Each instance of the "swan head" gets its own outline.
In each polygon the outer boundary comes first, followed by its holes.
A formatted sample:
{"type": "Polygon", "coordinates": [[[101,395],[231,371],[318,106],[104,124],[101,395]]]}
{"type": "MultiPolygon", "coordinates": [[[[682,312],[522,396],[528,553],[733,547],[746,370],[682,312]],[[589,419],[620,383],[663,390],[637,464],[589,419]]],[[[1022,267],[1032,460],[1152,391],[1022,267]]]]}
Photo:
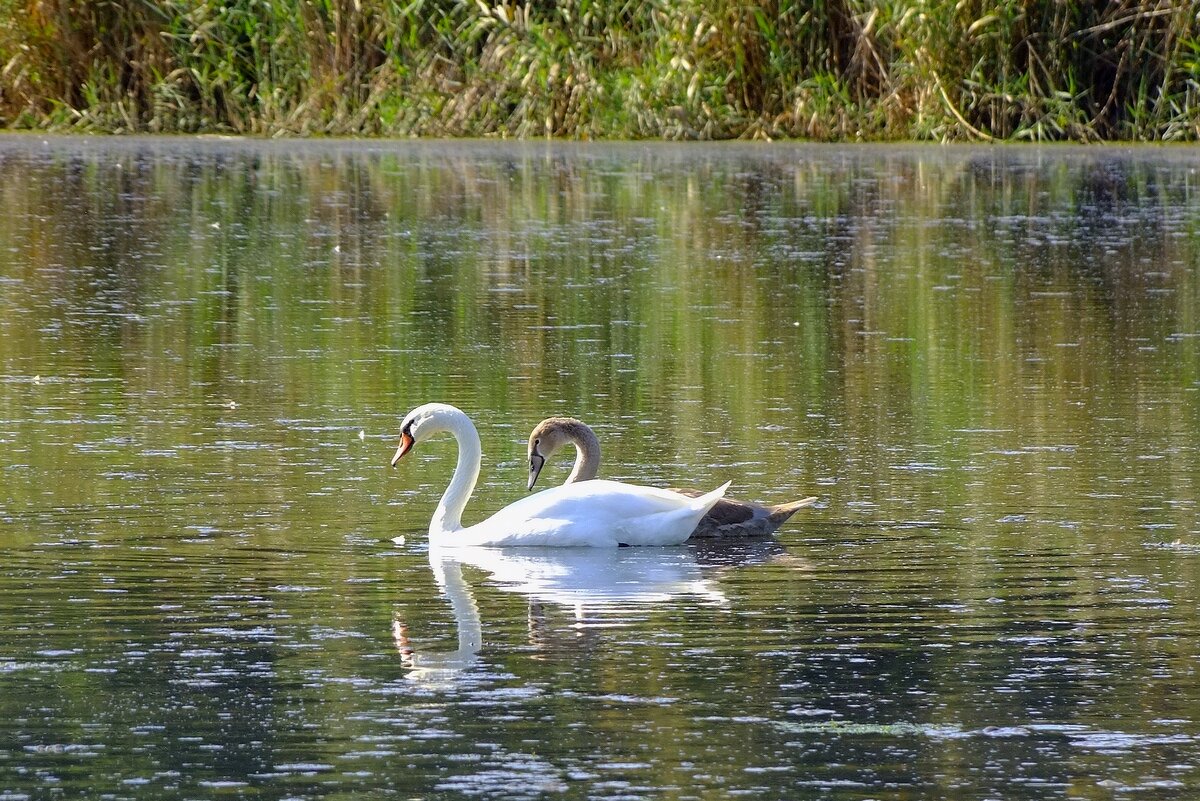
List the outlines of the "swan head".
{"type": "Polygon", "coordinates": [[[462,421],[470,422],[462,411],[451,405],[438,403],[429,403],[415,408],[406,415],[401,427],[401,436],[398,448],[391,461],[392,467],[418,443],[426,440],[438,433],[454,430],[462,425],[462,421]]]}
{"type": "Polygon", "coordinates": [[[527,448],[529,467],[529,477],[527,489],[532,490],[547,459],[569,444],[575,444],[581,440],[584,430],[591,435],[591,430],[582,421],[568,417],[551,417],[542,421],[534,428],[529,437],[527,448]]]}

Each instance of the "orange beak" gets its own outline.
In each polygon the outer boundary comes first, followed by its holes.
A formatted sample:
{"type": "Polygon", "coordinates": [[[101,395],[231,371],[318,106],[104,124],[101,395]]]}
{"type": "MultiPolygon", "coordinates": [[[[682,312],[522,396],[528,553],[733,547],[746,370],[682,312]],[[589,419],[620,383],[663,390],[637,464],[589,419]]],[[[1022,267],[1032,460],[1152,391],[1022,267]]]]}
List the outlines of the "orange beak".
{"type": "Polygon", "coordinates": [[[390,463],[394,468],[398,462],[404,455],[410,451],[413,446],[415,441],[409,433],[403,433],[397,450],[390,463]]]}

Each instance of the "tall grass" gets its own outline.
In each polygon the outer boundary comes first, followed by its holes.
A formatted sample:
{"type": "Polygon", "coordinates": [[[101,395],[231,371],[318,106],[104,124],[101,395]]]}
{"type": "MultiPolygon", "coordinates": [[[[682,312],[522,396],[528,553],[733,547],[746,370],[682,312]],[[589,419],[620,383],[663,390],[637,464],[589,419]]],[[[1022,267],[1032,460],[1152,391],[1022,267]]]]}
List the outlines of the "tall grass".
{"type": "Polygon", "coordinates": [[[318,134],[712,138],[927,139],[1133,139],[1192,140],[1200,138],[1200,4],[1191,0],[1118,0],[1074,3],[1057,0],[771,0],[749,3],[732,0],[573,0],[514,3],[467,0],[0,0],[0,124],[12,128],[314,135],[318,134]]]}

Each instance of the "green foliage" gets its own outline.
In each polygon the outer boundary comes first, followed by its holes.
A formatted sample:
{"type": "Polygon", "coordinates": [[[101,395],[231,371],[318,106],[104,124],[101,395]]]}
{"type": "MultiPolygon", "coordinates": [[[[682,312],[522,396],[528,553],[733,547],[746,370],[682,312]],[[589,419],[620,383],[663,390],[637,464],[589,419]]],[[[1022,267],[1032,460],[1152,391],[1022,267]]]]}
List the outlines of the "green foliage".
{"type": "Polygon", "coordinates": [[[842,0],[742,2],[722,0],[499,2],[471,0],[0,0],[0,123],[9,127],[75,128],[100,131],[229,132],[268,135],[409,135],[608,138],[1033,139],[1118,139],[1193,140],[1200,137],[1200,12],[1194,3],[1148,0],[1069,4],[1050,0],[842,0]]]}

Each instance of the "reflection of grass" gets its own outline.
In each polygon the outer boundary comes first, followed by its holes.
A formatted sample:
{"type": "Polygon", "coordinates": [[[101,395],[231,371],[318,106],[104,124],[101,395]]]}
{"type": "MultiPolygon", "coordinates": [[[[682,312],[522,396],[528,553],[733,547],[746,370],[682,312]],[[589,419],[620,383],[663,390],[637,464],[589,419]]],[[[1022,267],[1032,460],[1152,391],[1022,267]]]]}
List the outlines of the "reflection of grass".
{"type": "Polygon", "coordinates": [[[934,2],[849,0],[817,3],[674,0],[656,3],[609,3],[579,0],[560,3],[456,2],[259,2],[255,0],[98,3],[81,0],[0,0],[0,115],[8,125],[122,131],[234,131],[243,133],[713,138],[798,136],[849,140],[880,137],[1060,139],[1133,138],[1196,139],[1200,129],[1200,21],[1189,4],[1131,0],[1106,3],[934,2]]]}
{"type": "MultiPolygon", "coordinates": [[[[993,519],[1097,490],[1095,475],[1124,475],[1120,457],[1103,443],[1130,430],[1157,446],[1193,440],[1197,294],[1195,222],[1163,223],[1180,212],[1185,185],[1149,180],[1151,167],[1093,170],[1089,155],[1043,174],[1005,168],[975,154],[945,163],[887,156],[880,162],[825,164],[823,154],[758,162],[699,158],[674,171],[668,155],[621,147],[596,170],[538,147],[514,148],[496,162],[470,155],[289,157],[268,147],[256,156],[232,156],[225,166],[158,163],[149,169],[118,155],[123,192],[109,191],[116,174],[95,162],[35,169],[13,162],[0,199],[15,214],[0,224],[0,244],[23,254],[10,267],[24,291],[0,298],[0,362],[11,375],[93,375],[121,380],[87,394],[91,418],[143,413],[147,391],[187,400],[208,425],[223,420],[230,399],[277,437],[276,419],[310,419],[314,409],[339,409],[339,421],[379,433],[349,410],[376,408],[385,420],[422,401],[443,399],[495,420],[479,419],[488,455],[481,512],[509,498],[501,463],[519,459],[523,434],[543,415],[564,412],[588,418],[602,434],[610,476],[662,482],[720,483],[733,463],[760,462],[765,476],[746,476],[745,487],[758,500],[813,492],[816,477],[834,477],[832,508],[866,500],[875,519],[956,522],[953,510],[967,504],[993,519]],[[82,309],[96,321],[84,336],[63,309],[82,309]],[[1166,270],[1151,287],[1139,269],[1146,258],[1166,270]],[[902,479],[900,467],[915,462],[939,468],[902,479]],[[15,311],[39,297],[36,326],[15,311]],[[61,325],[63,344],[38,332],[61,325]],[[1128,347],[1140,339],[1156,345],[1152,352],[1128,347]],[[171,349],[177,359],[143,358],[171,349]],[[148,262],[146,242],[162,253],[148,262]]],[[[1141,464],[1138,482],[1170,481],[1186,472],[1187,451],[1165,446],[1165,459],[1141,464]]],[[[125,433],[116,422],[77,427],[79,441],[125,433]]],[[[37,459],[71,463],[73,453],[48,448],[37,459]]],[[[81,502],[96,488],[80,481],[81,502]]]]}

